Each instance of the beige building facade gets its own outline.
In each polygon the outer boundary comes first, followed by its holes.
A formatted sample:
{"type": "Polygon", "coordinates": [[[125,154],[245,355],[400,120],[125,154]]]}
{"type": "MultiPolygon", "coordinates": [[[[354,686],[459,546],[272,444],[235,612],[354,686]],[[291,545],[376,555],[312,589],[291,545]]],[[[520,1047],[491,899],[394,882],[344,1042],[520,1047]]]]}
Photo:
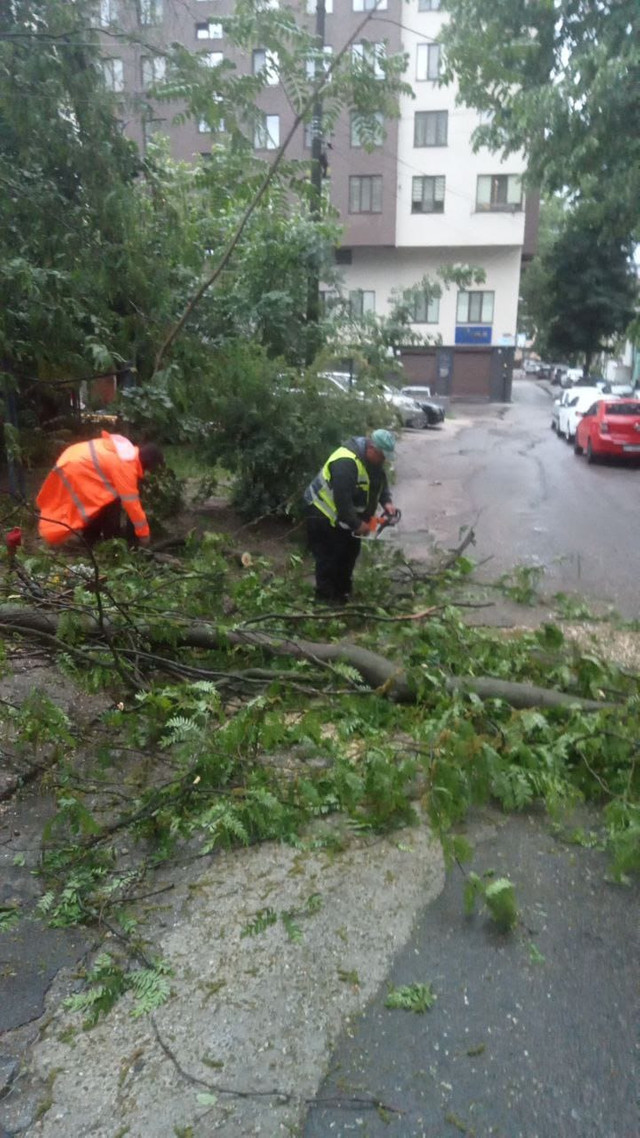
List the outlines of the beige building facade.
{"type": "MultiPolygon", "coordinates": [[[[412,95],[401,98],[398,118],[381,123],[379,143],[369,152],[363,148],[349,113],[343,113],[326,143],[330,197],[345,228],[337,257],[343,273],[343,292],[356,312],[388,313],[392,288],[407,288],[444,266],[467,264],[484,270],[486,281],[469,289],[444,288],[440,298],[416,304],[414,330],[429,339],[431,346],[402,353],[407,375],[452,398],[509,399],[522,261],[534,253],[537,230],[537,199],[522,192],[523,155],[513,155],[505,162],[484,149],[474,153],[471,136],[480,119],[475,111],[457,104],[455,86],[439,86],[442,58],[439,40],[444,16],[438,0],[380,0],[366,27],[366,47],[356,41],[352,51],[406,53],[412,95]]],[[[174,157],[190,161],[206,156],[224,123],[181,118],[179,105],[154,102],[146,92],[165,77],[164,47],[177,43],[205,56],[210,67],[228,59],[243,75],[266,67],[270,79],[258,98],[266,119],[252,140],[258,156],[275,153],[293,122],[293,113],[278,76],[277,61],[258,44],[251,52],[240,52],[225,41],[220,18],[232,11],[233,0],[99,0],[100,22],[104,30],[105,81],[122,99],[123,130],[143,149],[155,131],[168,135],[174,157]],[[117,29],[127,32],[136,42],[119,39],[117,29]]],[[[327,54],[337,52],[351,38],[374,0],[326,0],[325,41],[327,54]]],[[[310,160],[309,132],[300,127],[290,144],[289,157],[310,160]]],[[[314,0],[306,0],[298,18],[315,27],[314,0]]]]}

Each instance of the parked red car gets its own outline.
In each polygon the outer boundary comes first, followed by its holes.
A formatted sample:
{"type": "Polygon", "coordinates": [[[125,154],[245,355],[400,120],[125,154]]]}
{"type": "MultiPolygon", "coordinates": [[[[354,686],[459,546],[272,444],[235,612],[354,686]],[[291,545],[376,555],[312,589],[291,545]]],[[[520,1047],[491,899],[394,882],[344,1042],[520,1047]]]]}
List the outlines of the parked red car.
{"type": "Polygon", "coordinates": [[[616,400],[601,399],[594,403],[582,416],[577,425],[574,443],[574,450],[577,455],[586,452],[587,462],[592,463],[605,456],[630,457],[640,457],[640,401],[620,398],[616,400]]]}

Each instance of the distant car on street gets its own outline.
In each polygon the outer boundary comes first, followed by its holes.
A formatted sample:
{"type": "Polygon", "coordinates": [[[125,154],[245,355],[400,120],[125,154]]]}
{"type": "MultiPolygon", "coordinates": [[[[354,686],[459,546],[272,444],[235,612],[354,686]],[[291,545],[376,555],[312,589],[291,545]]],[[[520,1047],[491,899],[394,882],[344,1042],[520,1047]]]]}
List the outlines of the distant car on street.
{"type": "Polygon", "coordinates": [[[523,369],[526,374],[536,375],[538,372],[540,366],[539,361],[528,358],[524,362],[523,369]]]}
{"type": "Polygon", "coordinates": [[[576,398],[575,392],[571,389],[566,389],[559,397],[555,399],[552,406],[551,429],[557,432],[559,431],[559,421],[560,409],[566,406],[569,401],[576,398]]]}
{"type": "Polygon", "coordinates": [[[583,368],[567,368],[561,378],[560,382],[562,387],[565,388],[572,387],[582,379],[584,374],[583,368]]]}
{"type": "Polygon", "coordinates": [[[426,416],[426,425],[430,427],[437,426],[444,422],[445,418],[445,412],[443,407],[435,400],[431,397],[431,390],[429,386],[406,386],[401,389],[401,394],[406,396],[412,399],[420,405],[426,416]]]}
{"type": "Polygon", "coordinates": [[[575,454],[586,453],[587,462],[593,463],[606,456],[640,459],[640,400],[601,398],[584,411],[577,424],[574,445],[575,454]]]}
{"type": "Polygon", "coordinates": [[[567,392],[568,397],[565,403],[559,407],[558,420],[558,435],[564,437],[568,443],[574,438],[579,418],[597,399],[602,398],[602,394],[598,388],[577,387],[567,392]]]}

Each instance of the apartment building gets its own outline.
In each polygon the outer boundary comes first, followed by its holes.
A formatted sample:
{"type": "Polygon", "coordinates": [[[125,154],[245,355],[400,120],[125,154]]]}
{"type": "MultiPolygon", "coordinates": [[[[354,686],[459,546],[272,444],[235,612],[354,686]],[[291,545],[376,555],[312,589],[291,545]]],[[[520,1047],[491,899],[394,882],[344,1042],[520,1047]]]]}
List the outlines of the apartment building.
{"type": "MultiPolygon", "coordinates": [[[[345,228],[336,257],[344,275],[344,289],[355,312],[387,313],[392,288],[408,288],[445,265],[469,264],[484,270],[486,281],[470,289],[443,288],[441,298],[416,302],[414,330],[429,337],[431,346],[402,349],[402,361],[409,381],[429,384],[436,392],[456,398],[509,400],[521,265],[534,252],[537,230],[537,198],[524,195],[520,180],[524,167],[524,157],[515,154],[504,162],[484,149],[474,154],[470,137],[479,121],[477,112],[456,104],[455,86],[440,87],[441,52],[439,38],[445,15],[435,0],[326,0],[325,52],[336,52],[351,38],[369,8],[372,14],[361,39],[351,48],[376,61],[382,53],[404,52],[408,58],[407,76],[414,96],[401,98],[399,118],[380,123],[379,143],[370,151],[363,148],[355,120],[343,113],[327,143],[329,193],[345,228]]],[[[254,148],[265,157],[277,150],[292,121],[292,111],[278,77],[277,64],[260,45],[244,54],[226,43],[219,18],[232,10],[234,0],[100,0],[100,21],[106,32],[116,26],[135,33],[139,42],[132,44],[105,35],[105,80],[123,99],[124,130],[142,148],[156,130],[168,135],[174,157],[191,160],[208,153],[214,133],[208,120],[175,122],[176,107],[156,103],[150,114],[145,89],[164,78],[164,58],[145,47],[179,42],[192,51],[203,52],[212,68],[228,57],[242,73],[267,68],[269,83],[259,97],[265,125],[255,130],[254,148]]],[[[292,158],[310,158],[310,132],[301,128],[288,151],[292,158]]],[[[315,27],[315,0],[302,0],[300,19],[315,27]]]]}

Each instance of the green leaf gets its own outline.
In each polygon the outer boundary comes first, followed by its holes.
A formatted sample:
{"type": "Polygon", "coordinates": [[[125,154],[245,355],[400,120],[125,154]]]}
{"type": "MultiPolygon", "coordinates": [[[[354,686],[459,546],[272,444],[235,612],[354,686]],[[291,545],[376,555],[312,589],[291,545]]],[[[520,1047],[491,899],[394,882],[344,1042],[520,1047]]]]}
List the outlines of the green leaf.
{"type": "Polygon", "coordinates": [[[430,984],[415,983],[410,985],[390,988],[385,1001],[385,1007],[392,1009],[398,1009],[420,1013],[424,1013],[432,1007],[437,998],[433,992],[430,984]]]}

